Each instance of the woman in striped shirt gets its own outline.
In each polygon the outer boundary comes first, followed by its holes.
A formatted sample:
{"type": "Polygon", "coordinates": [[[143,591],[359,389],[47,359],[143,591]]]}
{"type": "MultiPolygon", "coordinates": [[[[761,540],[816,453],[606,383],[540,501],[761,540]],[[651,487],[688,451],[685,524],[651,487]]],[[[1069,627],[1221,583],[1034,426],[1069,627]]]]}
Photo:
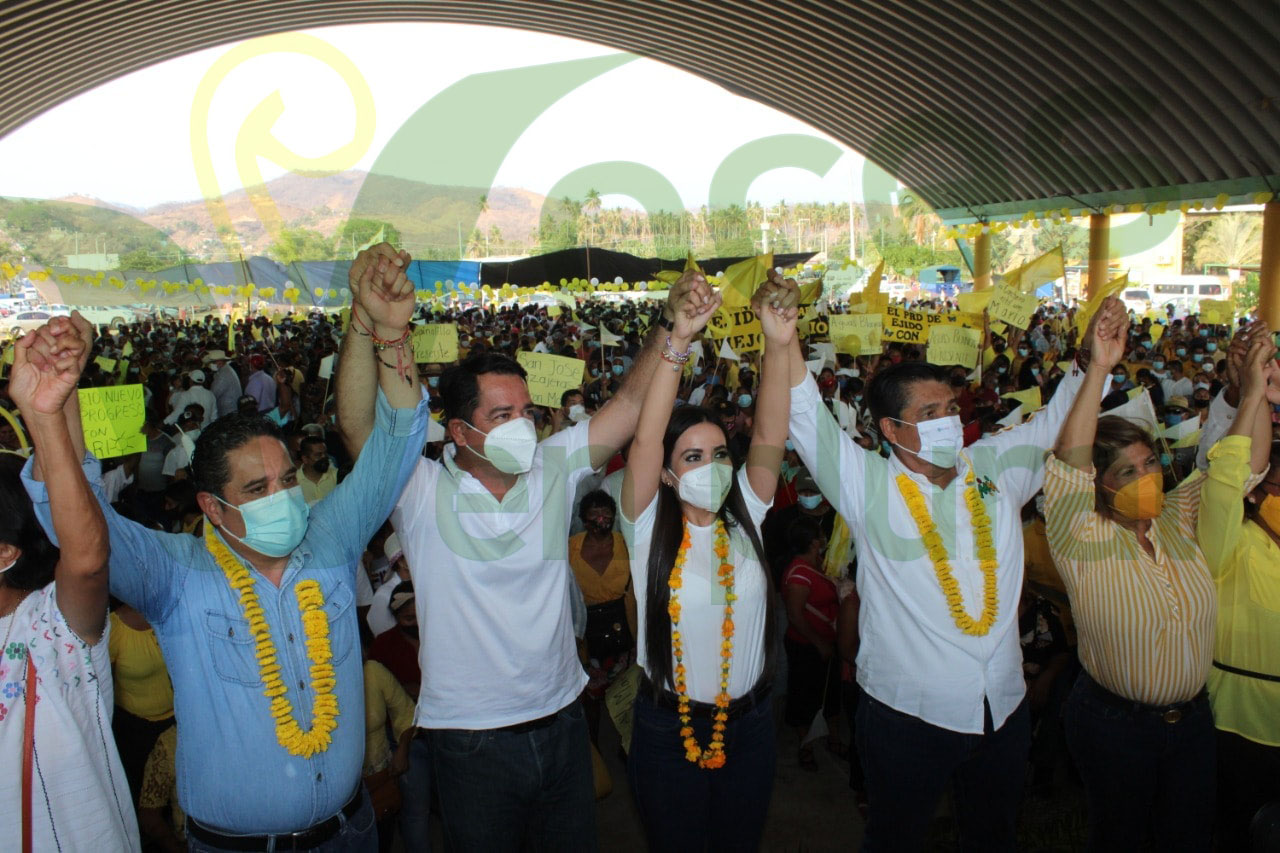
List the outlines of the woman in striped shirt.
{"type": "MultiPolygon", "coordinates": [[[[1098,417],[1098,403],[1107,375],[1123,355],[1123,332],[1096,345],[1084,384],[1046,467],[1045,486],[1048,542],[1072,603],[1083,670],[1064,709],[1068,743],[1085,786],[1089,810],[1089,850],[1139,850],[1148,831],[1159,850],[1210,850],[1212,842],[1215,773],[1214,728],[1205,685],[1212,657],[1216,603],[1215,586],[1195,537],[1203,474],[1196,472],[1166,495],[1156,441],[1140,427],[1117,417],[1098,417]]],[[[1250,353],[1248,394],[1260,394],[1265,384],[1264,369],[1275,349],[1261,338],[1250,353]]],[[[1265,452],[1254,471],[1265,468],[1265,452]]]]}

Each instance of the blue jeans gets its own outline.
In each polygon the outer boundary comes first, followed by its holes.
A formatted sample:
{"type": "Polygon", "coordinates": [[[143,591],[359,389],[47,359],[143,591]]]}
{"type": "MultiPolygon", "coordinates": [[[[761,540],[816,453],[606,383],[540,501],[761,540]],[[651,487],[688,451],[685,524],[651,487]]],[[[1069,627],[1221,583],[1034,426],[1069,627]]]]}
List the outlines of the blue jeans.
{"type": "Polygon", "coordinates": [[[430,850],[429,820],[431,797],[431,773],[430,754],[426,737],[420,736],[411,741],[408,770],[397,780],[402,796],[402,806],[398,816],[398,824],[406,850],[415,853],[424,853],[430,850]]]}
{"type": "MultiPolygon", "coordinates": [[[[768,698],[740,716],[729,720],[725,733],[726,764],[720,769],[705,770],[686,760],[676,711],[658,706],[648,691],[641,689],[634,706],[632,739],[627,764],[628,777],[651,851],[753,851],[759,848],[773,785],[776,760],[776,744],[771,702],[768,698]]],[[[712,719],[695,715],[691,721],[698,742],[705,747],[710,742],[712,719]]]]}
{"type": "MultiPolygon", "coordinates": [[[[348,821],[340,812],[338,816],[343,825],[337,834],[321,845],[310,849],[314,853],[376,853],[378,846],[377,830],[373,811],[368,794],[362,787],[361,792],[362,801],[359,809],[348,821]]],[[[190,853],[227,853],[227,849],[210,845],[197,840],[188,833],[187,844],[190,853]]],[[[272,845],[268,847],[266,853],[273,853],[277,850],[291,850],[286,841],[281,841],[278,845],[273,841],[272,845]]]]}
{"type": "Polygon", "coordinates": [[[591,756],[587,726],[581,703],[576,701],[558,712],[550,725],[529,731],[433,729],[429,732],[430,751],[447,849],[471,853],[493,851],[594,851],[598,849],[591,756]]]}
{"type": "Polygon", "coordinates": [[[1215,799],[1216,736],[1208,698],[1204,695],[1188,704],[1177,722],[1166,722],[1158,712],[1120,708],[1117,697],[1102,688],[1083,670],[1065,705],[1064,718],[1068,746],[1085,787],[1088,810],[1089,851],[1130,851],[1140,849],[1149,832],[1157,851],[1207,851],[1211,850],[1215,799]]]}
{"type": "Polygon", "coordinates": [[[994,728],[987,709],[983,735],[962,733],[938,727],[880,702],[859,688],[854,737],[862,764],[869,811],[862,851],[910,851],[923,849],[928,829],[948,783],[952,784],[961,850],[990,852],[1015,850],[1016,819],[1025,777],[1030,741],[1030,717],[1025,699],[998,730],[994,728]]]}

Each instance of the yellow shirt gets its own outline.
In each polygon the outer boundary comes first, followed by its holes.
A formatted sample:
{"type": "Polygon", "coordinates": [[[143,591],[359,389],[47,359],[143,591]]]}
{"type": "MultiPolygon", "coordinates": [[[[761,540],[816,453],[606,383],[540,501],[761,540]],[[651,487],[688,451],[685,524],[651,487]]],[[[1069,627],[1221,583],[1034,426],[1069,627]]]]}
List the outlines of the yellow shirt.
{"type": "MultiPolygon", "coordinates": [[[[1237,669],[1280,677],[1280,548],[1258,523],[1243,516],[1243,497],[1253,489],[1259,478],[1250,472],[1251,438],[1244,436],[1226,436],[1209,451],[1209,473],[1202,488],[1202,509],[1198,526],[1199,543],[1218,587],[1218,616],[1213,660],[1237,669]]],[[[1208,681],[1216,727],[1264,744],[1280,747],[1280,683],[1211,668],[1208,681]]]]}
{"type": "Polygon", "coordinates": [[[1047,531],[1051,554],[1068,591],[1077,628],[1081,664],[1098,683],[1117,695],[1145,704],[1162,705],[1190,700],[1204,687],[1211,663],[1216,602],[1216,588],[1195,539],[1202,475],[1198,470],[1165,496],[1163,511],[1152,522],[1147,535],[1154,548],[1154,558],[1143,549],[1134,533],[1096,512],[1094,472],[1073,468],[1051,454],[1046,461],[1045,483],[1047,531]]]}
{"type": "Polygon", "coordinates": [[[630,562],[624,536],[616,530],[613,534],[613,551],[611,561],[603,574],[599,573],[583,559],[581,551],[587,534],[583,532],[570,537],[568,545],[570,565],[588,606],[612,601],[624,595],[630,582],[630,562]]]}
{"type": "Polygon", "coordinates": [[[1077,643],[1074,621],[1071,614],[1070,601],[1063,581],[1050,553],[1045,522],[1037,515],[1033,520],[1023,525],[1025,582],[1038,594],[1054,603],[1058,608],[1068,644],[1073,646],[1077,643]]]}
{"type": "Polygon", "coordinates": [[[363,775],[374,773],[388,766],[391,760],[391,750],[386,733],[388,721],[397,742],[403,733],[413,725],[415,705],[407,693],[387,668],[377,661],[365,660],[363,668],[364,680],[366,730],[366,742],[363,775]]]}
{"type": "Polygon", "coordinates": [[[178,838],[185,838],[185,816],[180,806],[177,791],[176,766],[176,724],[160,734],[145,764],[139,797],[139,808],[169,809],[171,825],[178,838]]]}
{"type": "Polygon", "coordinates": [[[112,612],[108,646],[113,671],[115,704],[138,717],[152,721],[164,720],[173,716],[173,690],[158,643],[152,630],[138,631],[128,626],[116,613],[112,612]]]}
{"type": "Polygon", "coordinates": [[[329,468],[322,476],[319,481],[312,481],[304,471],[299,471],[297,480],[302,489],[304,499],[309,506],[326,497],[337,486],[337,471],[331,464],[329,468]]]}

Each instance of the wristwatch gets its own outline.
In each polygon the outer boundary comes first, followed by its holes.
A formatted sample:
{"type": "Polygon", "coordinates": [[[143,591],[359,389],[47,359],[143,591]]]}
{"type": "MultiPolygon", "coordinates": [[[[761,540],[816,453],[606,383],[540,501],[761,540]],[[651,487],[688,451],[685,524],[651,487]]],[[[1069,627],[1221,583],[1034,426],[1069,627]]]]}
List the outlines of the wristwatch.
{"type": "Polygon", "coordinates": [[[666,317],[664,313],[659,315],[658,323],[661,327],[670,332],[674,331],[674,322],[666,317]]]}

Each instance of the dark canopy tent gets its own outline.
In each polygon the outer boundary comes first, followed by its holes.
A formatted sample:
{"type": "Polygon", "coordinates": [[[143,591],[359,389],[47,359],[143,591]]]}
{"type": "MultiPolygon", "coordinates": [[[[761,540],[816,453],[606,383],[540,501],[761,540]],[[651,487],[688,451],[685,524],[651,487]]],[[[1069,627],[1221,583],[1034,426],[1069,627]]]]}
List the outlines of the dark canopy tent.
{"type": "MultiPolygon", "coordinates": [[[[683,270],[685,259],[665,260],[657,258],[641,258],[630,254],[595,248],[575,248],[508,262],[484,262],[481,269],[481,283],[497,287],[507,283],[516,286],[539,286],[546,282],[558,287],[561,280],[597,278],[601,283],[610,283],[619,278],[628,283],[653,279],[660,270],[683,270]]],[[[719,273],[744,258],[713,258],[697,262],[709,274],[719,273]]],[[[809,259],[814,253],[775,254],[775,266],[789,267],[809,259]]]]}

